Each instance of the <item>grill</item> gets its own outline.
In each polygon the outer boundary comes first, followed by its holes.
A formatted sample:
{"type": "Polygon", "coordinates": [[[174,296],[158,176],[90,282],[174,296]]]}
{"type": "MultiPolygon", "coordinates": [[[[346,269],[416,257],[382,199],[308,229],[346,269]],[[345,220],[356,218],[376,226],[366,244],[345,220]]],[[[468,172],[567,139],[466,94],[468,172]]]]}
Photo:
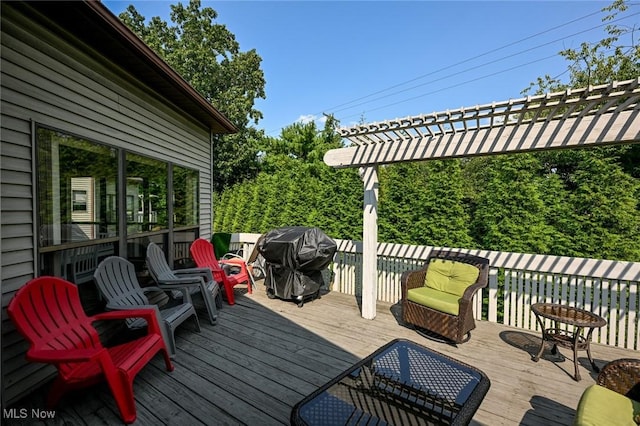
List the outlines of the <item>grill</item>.
{"type": "Polygon", "coordinates": [[[265,283],[269,297],[276,297],[286,300],[294,300],[301,308],[305,301],[319,297],[321,287],[326,283],[328,274],[328,266],[332,261],[337,249],[336,242],[318,228],[296,226],[279,228],[268,232],[259,244],[258,250],[266,262],[266,272],[265,283]]]}

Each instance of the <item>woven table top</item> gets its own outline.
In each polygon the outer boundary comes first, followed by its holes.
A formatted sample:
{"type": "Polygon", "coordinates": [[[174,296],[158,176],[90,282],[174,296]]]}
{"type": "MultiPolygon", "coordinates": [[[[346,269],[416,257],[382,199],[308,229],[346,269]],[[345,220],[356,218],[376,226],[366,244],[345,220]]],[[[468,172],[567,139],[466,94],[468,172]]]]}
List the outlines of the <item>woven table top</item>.
{"type": "Polygon", "coordinates": [[[590,327],[592,328],[606,326],[606,320],[600,316],[583,309],[560,304],[544,303],[536,303],[531,306],[532,311],[537,315],[555,321],[581,327],[590,327]]]}

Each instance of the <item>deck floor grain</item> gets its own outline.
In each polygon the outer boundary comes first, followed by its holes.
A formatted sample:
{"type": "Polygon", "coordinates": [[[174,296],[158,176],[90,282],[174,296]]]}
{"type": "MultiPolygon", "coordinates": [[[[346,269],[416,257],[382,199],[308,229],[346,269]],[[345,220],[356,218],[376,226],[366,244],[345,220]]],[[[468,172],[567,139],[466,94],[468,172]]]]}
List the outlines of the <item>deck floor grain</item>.
{"type": "MultiPolygon", "coordinates": [[[[361,319],[357,298],[332,291],[298,309],[294,303],[266,297],[263,286],[259,284],[252,296],[236,289],[236,306],[223,306],[216,327],[209,324],[203,307],[199,308],[202,331],[198,334],[186,325],[176,331],[177,353],[174,372],[167,373],[160,355],[137,376],[134,386],[138,415],[135,425],[237,425],[288,425],[291,408],[303,397],[382,345],[395,338],[407,338],[479,368],[491,379],[491,388],[471,423],[478,425],[570,425],[579,399],[585,388],[594,383],[597,374],[590,370],[585,352],[579,354],[582,381],[576,382],[572,379],[573,369],[570,350],[560,349],[569,359],[551,355],[549,348],[537,364],[530,359],[540,345],[540,334],[480,321],[469,342],[456,346],[429,340],[401,324],[399,306],[378,303],[376,319],[370,320],[361,319]]],[[[47,425],[72,425],[121,424],[115,403],[105,384],[68,394],[56,409],[53,421],[29,417],[22,419],[3,419],[6,425],[42,424],[47,425]]],[[[635,351],[593,344],[592,352],[598,366],[622,357],[638,357],[635,351]]],[[[16,404],[13,408],[44,409],[45,388],[16,404]]]]}

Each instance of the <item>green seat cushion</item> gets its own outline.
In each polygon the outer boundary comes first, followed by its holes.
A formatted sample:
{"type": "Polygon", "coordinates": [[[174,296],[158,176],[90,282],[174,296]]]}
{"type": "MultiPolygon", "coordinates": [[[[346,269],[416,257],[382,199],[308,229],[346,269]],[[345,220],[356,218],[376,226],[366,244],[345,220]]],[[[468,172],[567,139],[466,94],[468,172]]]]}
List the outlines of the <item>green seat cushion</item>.
{"type": "Polygon", "coordinates": [[[438,290],[461,297],[468,287],[476,282],[480,272],[477,267],[465,263],[436,258],[431,260],[428,266],[425,279],[425,286],[437,290],[438,290]]]}
{"type": "Polygon", "coordinates": [[[460,296],[455,295],[434,289],[429,287],[424,286],[417,288],[411,289],[407,291],[407,298],[408,300],[428,307],[439,311],[454,315],[458,315],[459,311],[459,304],[460,296]]]}
{"type": "Polygon", "coordinates": [[[640,413],[640,403],[607,388],[595,384],[588,387],[583,393],[577,408],[574,420],[574,426],[580,426],[623,425],[635,426],[634,417],[640,413]]]}

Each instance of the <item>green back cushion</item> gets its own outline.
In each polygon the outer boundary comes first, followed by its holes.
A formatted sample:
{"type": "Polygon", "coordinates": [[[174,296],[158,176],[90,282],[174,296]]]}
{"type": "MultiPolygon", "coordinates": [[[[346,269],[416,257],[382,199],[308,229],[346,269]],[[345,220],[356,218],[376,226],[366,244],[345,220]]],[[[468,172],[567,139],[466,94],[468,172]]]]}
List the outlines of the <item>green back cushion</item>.
{"type": "Polygon", "coordinates": [[[479,275],[479,268],[462,262],[440,259],[432,259],[428,266],[424,286],[461,297],[466,289],[466,288],[475,283],[479,275]]]}
{"type": "Polygon", "coordinates": [[[595,384],[588,387],[583,393],[577,408],[574,423],[575,426],[616,425],[623,425],[636,426],[634,420],[634,416],[640,414],[640,402],[635,401],[607,388],[595,384]]]}

